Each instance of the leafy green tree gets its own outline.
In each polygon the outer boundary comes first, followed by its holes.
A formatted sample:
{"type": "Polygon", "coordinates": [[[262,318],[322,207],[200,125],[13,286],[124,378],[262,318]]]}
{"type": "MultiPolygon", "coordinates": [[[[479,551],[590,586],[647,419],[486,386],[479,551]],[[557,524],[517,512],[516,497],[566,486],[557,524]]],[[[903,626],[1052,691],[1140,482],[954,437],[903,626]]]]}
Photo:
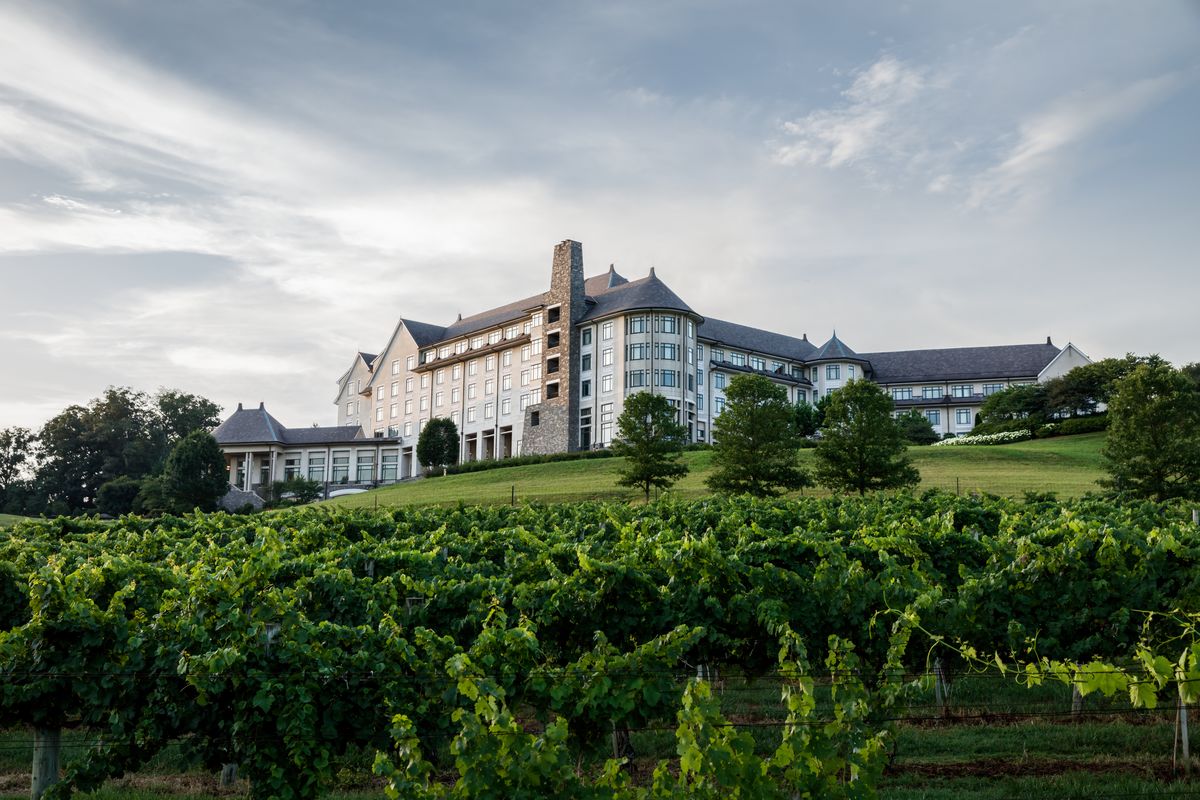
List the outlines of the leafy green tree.
{"type": "Polygon", "coordinates": [[[192,432],[198,430],[212,431],[221,423],[221,407],[207,398],[175,390],[160,389],[155,398],[155,402],[166,443],[171,446],[192,432]]]}
{"type": "Polygon", "coordinates": [[[112,516],[117,516],[130,513],[133,509],[136,500],[141,491],[141,482],[126,476],[120,476],[100,486],[95,507],[100,513],[112,516]]]}
{"type": "Polygon", "coordinates": [[[180,510],[200,509],[206,511],[215,509],[218,501],[229,491],[228,472],[224,455],[214,437],[206,431],[193,431],[176,444],[167,460],[162,477],[165,493],[180,510]]]}
{"type": "Polygon", "coordinates": [[[435,470],[456,463],[459,455],[459,433],[456,425],[450,418],[435,418],[429,420],[422,430],[417,445],[417,458],[427,470],[435,470]]]}
{"type": "Polygon", "coordinates": [[[20,479],[22,475],[35,461],[36,438],[29,429],[18,427],[0,429],[0,496],[2,496],[10,486],[20,479]]]}
{"type": "Polygon", "coordinates": [[[1031,434],[1048,421],[1046,386],[1041,384],[1030,384],[1010,387],[989,396],[985,399],[979,414],[979,422],[985,426],[980,432],[991,430],[1028,430],[1031,434]]]}
{"type": "Polygon", "coordinates": [[[1104,483],[1120,492],[1161,501],[1177,497],[1200,498],[1200,390],[1187,374],[1164,363],[1140,365],[1118,383],[1116,393],[1109,405],[1110,426],[1102,456],[1110,476],[1104,483]]]}
{"type": "Polygon", "coordinates": [[[1183,366],[1181,370],[1200,389],[1200,361],[1183,366]]]}
{"type": "Polygon", "coordinates": [[[897,417],[896,422],[906,442],[917,445],[929,445],[941,439],[926,416],[917,410],[913,409],[897,417]]]}
{"type": "Polygon", "coordinates": [[[852,380],[832,394],[815,454],[817,460],[816,477],[821,484],[835,491],[856,491],[861,495],[870,490],[897,488],[918,484],[921,477],[906,453],[906,443],[903,433],[891,416],[893,402],[883,389],[870,380],[852,380]]]}
{"type": "Polygon", "coordinates": [[[287,500],[295,504],[305,504],[313,502],[321,496],[322,486],[320,482],[297,475],[284,481],[277,481],[272,484],[270,499],[275,505],[287,500]]]}
{"type": "Polygon", "coordinates": [[[788,401],[786,390],[763,375],[736,375],[726,388],[726,407],[713,423],[714,450],[713,457],[714,469],[705,483],[715,491],[762,496],[777,496],[784,491],[809,485],[810,479],[798,464],[798,438],[794,406],[788,401]]]}
{"type": "Polygon", "coordinates": [[[617,421],[618,434],[612,445],[613,453],[626,459],[619,469],[618,485],[643,489],[648,502],[652,488],[667,488],[689,472],[688,467],[678,462],[687,433],[685,427],[678,423],[676,410],[665,397],[647,392],[638,392],[627,397],[624,408],[617,421]]]}
{"type": "Polygon", "coordinates": [[[813,436],[820,428],[823,421],[824,407],[821,402],[811,404],[802,402],[795,405],[795,422],[797,434],[803,437],[813,436]]]}

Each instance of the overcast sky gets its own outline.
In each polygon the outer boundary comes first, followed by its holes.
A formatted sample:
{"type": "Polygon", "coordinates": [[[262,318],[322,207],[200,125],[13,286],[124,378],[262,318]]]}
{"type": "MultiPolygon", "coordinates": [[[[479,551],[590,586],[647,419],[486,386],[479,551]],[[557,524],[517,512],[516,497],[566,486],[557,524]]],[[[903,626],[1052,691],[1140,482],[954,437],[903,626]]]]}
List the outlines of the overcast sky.
{"type": "Polygon", "coordinates": [[[68,404],[85,402],[111,385],[196,391],[227,407],[262,401],[287,425],[334,424],[334,383],[356,351],[382,348],[399,316],[438,324],[547,289],[553,244],[568,237],[583,242],[588,275],[615,266],[633,279],[651,268],[700,313],[821,341],[832,332],[862,351],[1070,340],[1093,358],[1154,351],[1177,363],[1200,360],[1200,6],[1195,2],[661,2],[166,2],[162,0],[0,1],[0,425],[38,426],[68,404]]]}

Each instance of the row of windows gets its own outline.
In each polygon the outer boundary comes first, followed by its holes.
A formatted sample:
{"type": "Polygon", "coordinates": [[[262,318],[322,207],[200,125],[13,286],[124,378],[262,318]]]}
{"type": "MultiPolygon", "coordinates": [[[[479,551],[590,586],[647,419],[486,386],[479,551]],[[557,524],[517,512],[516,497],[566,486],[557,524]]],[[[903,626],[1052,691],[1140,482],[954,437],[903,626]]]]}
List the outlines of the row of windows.
{"type": "MultiPolygon", "coordinates": [[[[932,400],[941,400],[946,392],[943,386],[921,387],[921,399],[932,400]]],[[[951,385],[949,396],[955,398],[971,398],[974,394],[974,385],[951,385]]],[[[914,398],[914,387],[898,387],[891,390],[893,400],[910,400],[914,398]]],[[[983,396],[989,396],[1004,389],[1004,384],[1000,383],[983,384],[983,396]]]]}
{"type": "Polygon", "coordinates": [[[631,343],[626,346],[626,360],[631,361],[650,359],[652,352],[655,359],[675,361],[679,359],[680,347],[675,343],[655,343],[652,350],[650,343],[631,343]]]}
{"type": "MultiPolygon", "coordinates": [[[[502,341],[515,339],[522,335],[530,335],[533,328],[542,326],[542,314],[538,311],[520,325],[515,324],[483,334],[476,335],[469,340],[465,339],[433,349],[426,350],[421,355],[421,363],[427,363],[439,358],[447,358],[452,354],[460,355],[474,349],[479,349],[485,346],[494,346],[502,341]]],[[[399,359],[392,362],[392,375],[400,374],[399,359]]],[[[406,363],[409,370],[415,368],[416,356],[409,356],[406,363]]]]}

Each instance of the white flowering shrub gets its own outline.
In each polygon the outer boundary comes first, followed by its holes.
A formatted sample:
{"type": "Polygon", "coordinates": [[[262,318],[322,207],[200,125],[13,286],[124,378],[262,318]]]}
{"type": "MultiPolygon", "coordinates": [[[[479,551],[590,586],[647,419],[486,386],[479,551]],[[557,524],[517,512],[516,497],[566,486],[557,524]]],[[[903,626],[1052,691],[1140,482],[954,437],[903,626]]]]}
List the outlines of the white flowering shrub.
{"type": "Polygon", "coordinates": [[[934,447],[945,446],[974,445],[994,445],[1005,444],[1027,440],[1031,438],[1030,432],[1026,430],[1010,431],[984,435],[964,436],[942,440],[933,444],[934,447]]]}

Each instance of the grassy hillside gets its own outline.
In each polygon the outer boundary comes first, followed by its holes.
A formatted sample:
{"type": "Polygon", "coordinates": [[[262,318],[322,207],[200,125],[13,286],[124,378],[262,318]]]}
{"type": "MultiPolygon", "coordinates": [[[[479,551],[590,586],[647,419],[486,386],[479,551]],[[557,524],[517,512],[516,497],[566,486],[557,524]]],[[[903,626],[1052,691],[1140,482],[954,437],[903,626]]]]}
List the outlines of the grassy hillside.
{"type": "MultiPolygon", "coordinates": [[[[965,492],[975,490],[1017,497],[1026,491],[1055,491],[1062,497],[1074,497],[1099,488],[1096,482],[1103,474],[1099,454],[1104,434],[1090,434],[996,446],[967,446],[943,448],[910,448],[910,453],[922,476],[922,487],[965,492]]],[[[550,502],[633,498],[637,494],[616,485],[619,459],[599,459],[504,468],[416,481],[328,501],[337,505],[353,507],[380,505],[478,503],[489,504],[510,502],[514,488],[518,500],[550,502]]],[[[679,496],[694,497],[709,493],[703,481],[711,469],[711,451],[685,453],[684,460],[692,472],[672,490],[679,496]]],[[[812,450],[801,451],[802,461],[811,464],[812,450]]],[[[805,490],[809,493],[823,494],[824,490],[805,490]]]]}
{"type": "Polygon", "coordinates": [[[10,527],[16,523],[27,518],[23,517],[5,514],[0,514],[0,529],[10,527]]]}

